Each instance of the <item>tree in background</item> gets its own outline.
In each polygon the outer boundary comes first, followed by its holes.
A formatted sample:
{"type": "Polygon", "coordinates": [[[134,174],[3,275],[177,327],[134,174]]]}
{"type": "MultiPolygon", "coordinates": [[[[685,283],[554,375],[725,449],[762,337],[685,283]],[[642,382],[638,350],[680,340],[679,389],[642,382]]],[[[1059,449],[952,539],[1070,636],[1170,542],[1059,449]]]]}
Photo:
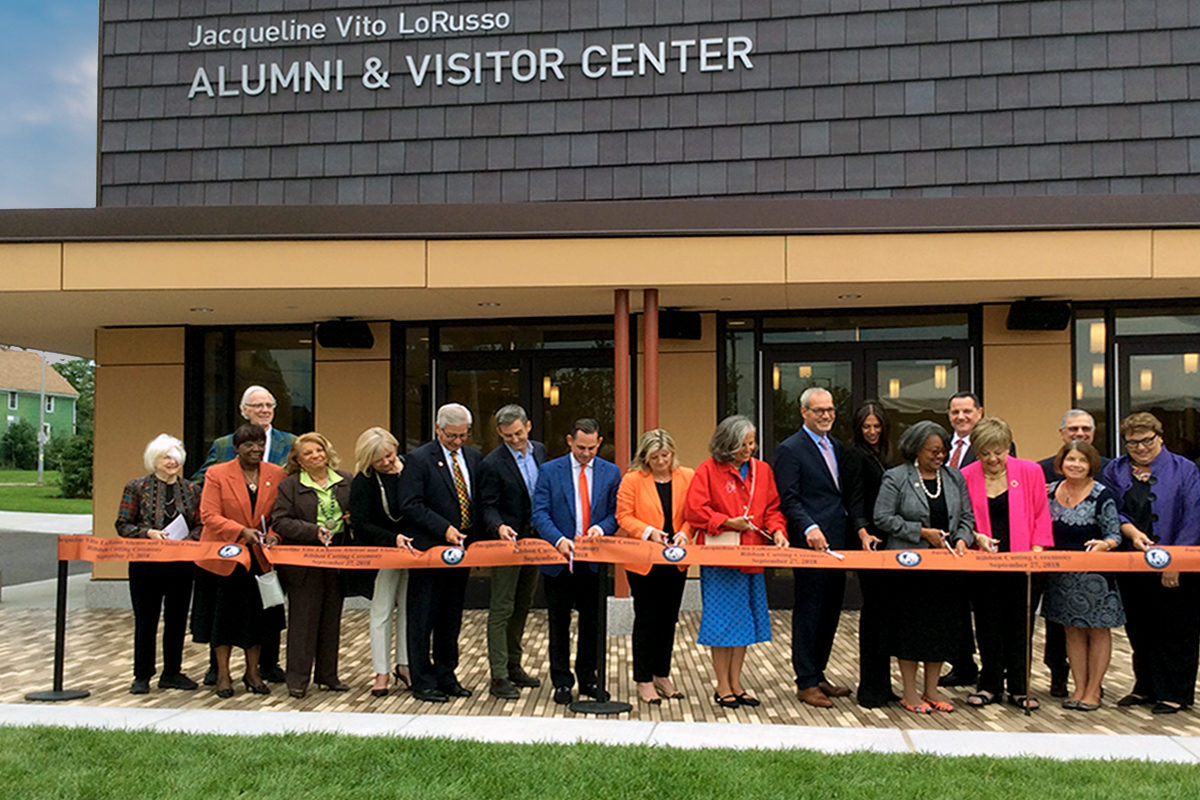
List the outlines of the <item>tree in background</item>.
{"type": "Polygon", "coordinates": [[[62,497],[89,498],[92,494],[92,468],[94,421],[94,363],[86,359],[73,359],[53,366],[79,393],[76,405],[76,435],[54,438],[46,450],[46,459],[49,464],[58,468],[61,474],[60,486],[62,497]]]}
{"type": "Polygon", "coordinates": [[[22,418],[10,423],[0,438],[0,462],[7,466],[23,470],[31,470],[36,468],[37,460],[37,447],[36,430],[34,426],[22,418]]]}

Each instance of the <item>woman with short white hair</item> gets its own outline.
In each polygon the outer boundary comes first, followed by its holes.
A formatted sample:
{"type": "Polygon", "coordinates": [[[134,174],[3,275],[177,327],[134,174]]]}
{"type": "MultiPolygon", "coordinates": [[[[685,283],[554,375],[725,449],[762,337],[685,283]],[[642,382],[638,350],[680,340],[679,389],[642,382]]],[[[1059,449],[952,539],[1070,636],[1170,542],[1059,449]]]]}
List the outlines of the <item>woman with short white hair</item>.
{"type": "MultiPolygon", "coordinates": [[[[129,563],[129,587],[135,622],[134,679],[130,689],[131,694],[148,694],[150,678],[155,674],[156,640],[160,614],[164,617],[163,642],[163,667],[158,688],[194,690],[198,685],[181,671],[182,652],[193,585],[194,567],[191,561],[167,562],[133,562],[129,563]]],[[[149,474],[130,481],[125,485],[116,523],[116,531],[123,538],[168,539],[167,529],[174,520],[190,539],[198,539],[201,531],[199,508],[201,489],[198,485],[181,477],[186,454],[181,440],[163,433],[152,440],[144,450],[144,465],[149,474]]]]}

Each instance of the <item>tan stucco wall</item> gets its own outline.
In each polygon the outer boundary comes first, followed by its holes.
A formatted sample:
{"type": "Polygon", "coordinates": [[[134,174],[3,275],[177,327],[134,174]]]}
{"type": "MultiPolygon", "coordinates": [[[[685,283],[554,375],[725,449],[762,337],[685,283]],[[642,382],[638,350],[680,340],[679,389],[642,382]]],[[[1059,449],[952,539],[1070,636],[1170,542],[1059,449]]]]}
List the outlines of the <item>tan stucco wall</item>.
{"type": "Polygon", "coordinates": [[[990,415],[1004,419],[1011,427],[1020,457],[1038,460],[1054,453],[1061,444],[1058,428],[1062,413],[1072,407],[1072,388],[1070,331],[1010,331],[1006,329],[1007,305],[988,305],[983,308],[983,384],[985,410],[990,415]]]}
{"type": "Polygon", "coordinates": [[[353,473],[355,441],[364,429],[376,425],[390,429],[390,398],[391,394],[390,355],[390,323],[378,322],[370,324],[376,343],[372,349],[328,349],[317,346],[315,357],[315,427],[328,438],[341,457],[341,468],[353,473]]]}
{"type": "MultiPolygon", "coordinates": [[[[182,439],[184,419],[184,329],[180,327],[165,328],[103,329],[96,331],[96,345],[93,532],[102,537],[116,536],[114,525],[124,483],[145,473],[142,457],[146,445],[153,437],[164,432],[182,439]]],[[[93,576],[99,578],[125,578],[127,573],[125,564],[100,562],[93,566],[93,576]]],[[[197,466],[205,455],[192,453],[188,455],[188,467],[197,466]]]]}

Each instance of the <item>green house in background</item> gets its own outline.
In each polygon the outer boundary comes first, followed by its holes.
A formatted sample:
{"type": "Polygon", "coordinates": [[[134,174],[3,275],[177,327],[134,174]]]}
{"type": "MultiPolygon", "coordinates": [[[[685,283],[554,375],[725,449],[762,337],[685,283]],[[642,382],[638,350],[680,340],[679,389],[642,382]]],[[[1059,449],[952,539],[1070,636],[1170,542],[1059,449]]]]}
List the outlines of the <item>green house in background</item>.
{"type": "MultiPolygon", "coordinates": [[[[24,419],[36,429],[39,423],[39,404],[41,395],[42,361],[40,353],[0,347],[0,401],[3,405],[3,421],[0,425],[0,436],[15,420],[24,419]]],[[[77,390],[48,363],[45,370],[45,430],[50,438],[75,434],[77,390]]]]}

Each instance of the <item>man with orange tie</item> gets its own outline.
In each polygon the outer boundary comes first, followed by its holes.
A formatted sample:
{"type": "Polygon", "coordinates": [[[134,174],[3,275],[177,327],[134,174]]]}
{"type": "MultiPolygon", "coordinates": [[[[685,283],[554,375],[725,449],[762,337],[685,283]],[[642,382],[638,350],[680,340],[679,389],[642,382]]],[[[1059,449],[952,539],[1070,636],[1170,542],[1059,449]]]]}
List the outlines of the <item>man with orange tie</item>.
{"type": "Polygon", "coordinates": [[[539,473],[533,500],[531,520],[538,533],[567,559],[568,563],[542,566],[548,611],[550,664],[555,703],[565,705],[572,701],[572,685],[578,680],[581,693],[602,701],[608,699],[607,691],[596,683],[598,621],[603,610],[598,601],[599,570],[595,564],[572,561],[575,539],[614,534],[618,527],[615,517],[616,499],[621,473],[617,466],[596,456],[602,440],[597,421],[588,417],[574,421],[571,432],[566,438],[570,451],[567,455],[545,462],[539,473]],[[579,622],[574,675],[571,670],[569,648],[571,609],[579,611],[579,622]]]}
{"type": "MultiPolygon", "coordinates": [[[[465,546],[476,530],[477,509],[475,501],[476,479],[483,455],[467,445],[472,419],[470,411],[459,403],[441,405],[436,416],[436,439],[409,453],[399,483],[399,502],[415,549],[424,551],[440,545],[465,546]]],[[[458,663],[458,641],[469,569],[463,568],[410,569],[407,594],[407,644],[413,696],[422,701],[442,703],[453,697],[468,697],[473,693],[460,684],[455,674],[458,663]]]]}

